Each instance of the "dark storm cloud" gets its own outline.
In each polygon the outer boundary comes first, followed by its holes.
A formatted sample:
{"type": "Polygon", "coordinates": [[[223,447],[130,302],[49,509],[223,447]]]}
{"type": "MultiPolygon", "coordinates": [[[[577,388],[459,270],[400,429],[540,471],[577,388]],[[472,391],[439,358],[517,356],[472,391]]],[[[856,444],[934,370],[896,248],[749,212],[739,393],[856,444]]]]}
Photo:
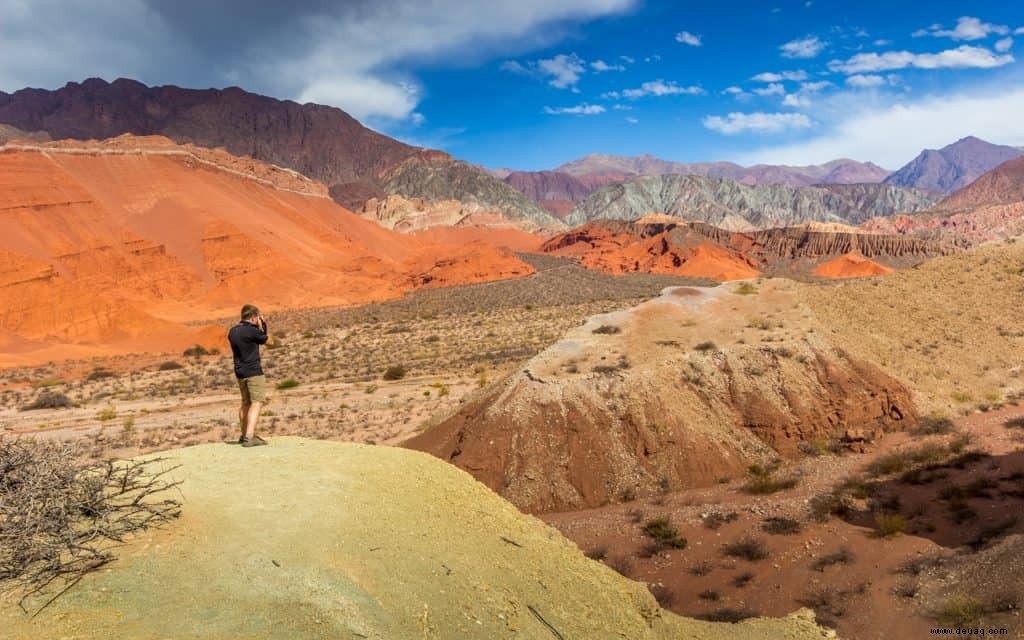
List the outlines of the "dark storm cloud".
{"type": "Polygon", "coordinates": [[[236,85],[273,96],[338,105],[359,118],[418,121],[415,110],[423,91],[413,73],[425,61],[465,60],[501,50],[517,42],[534,39],[560,22],[603,15],[627,9],[635,0],[534,0],[466,2],[462,0],[386,0],[350,2],[311,0],[306,2],[165,0],[0,0],[0,45],[5,62],[0,67],[0,90],[11,91],[28,85],[52,88],[95,75],[110,80],[122,75],[151,84],[174,84],[197,87],[236,85]]]}

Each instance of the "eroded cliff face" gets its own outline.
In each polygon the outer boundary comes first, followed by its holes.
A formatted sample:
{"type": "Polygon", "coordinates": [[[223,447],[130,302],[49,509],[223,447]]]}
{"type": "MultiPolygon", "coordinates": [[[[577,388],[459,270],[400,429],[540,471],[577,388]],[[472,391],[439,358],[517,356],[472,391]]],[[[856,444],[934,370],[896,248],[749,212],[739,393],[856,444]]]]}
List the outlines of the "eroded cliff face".
{"type": "Polygon", "coordinates": [[[635,272],[670,273],[723,280],[746,278],[765,273],[788,275],[813,274],[828,278],[833,273],[875,275],[892,271],[888,266],[880,264],[873,266],[863,263],[853,270],[815,269],[821,262],[843,256],[850,260],[868,259],[903,265],[952,252],[951,247],[899,235],[878,235],[850,232],[829,232],[800,228],[781,228],[744,232],[731,231],[702,223],[681,223],[668,216],[650,216],[635,222],[615,221],[593,222],[551,238],[541,247],[544,252],[575,258],[586,266],[611,273],[635,272]]]}
{"type": "Polygon", "coordinates": [[[430,453],[461,467],[528,513],[580,509],[670,490],[711,484],[720,478],[740,474],[749,465],[797,455],[799,443],[833,441],[854,446],[914,422],[916,415],[908,388],[876,367],[846,353],[826,340],[793,295],[794,282],[772,280],[753,295],[738,295],[730,288],[676,288],[631,310],[591,319],[449,419],[404,444],[430,453]]]}
{"type": "MultiPolygon", "coordinates": [[[[177,323],[234,315],[241,304],[257,300],[265,310],[350,304],[396,297],[415,287],[462,284],[529,274],[533,269],[506,250],[483,241],[441,244],[384,229],[345,210],[327,197],[325,186],[294,172],[218,151],[174,145],[166,139],[125,137],[103,142],[68,142],[0,147],[0,321],[0,363],[11,357],[24,364],[36,356],[50,360],[54,344],[83,345],[76,355],[101,355],[129,351],[178,350],[209,337],[177,323]]],[[[223,330],[216,331],[216,346],[223,347],[223,330]]]]}
{"type": "Polygon", "coordinates": [[[498,212],[528,230],[549,229],[565,229],[564,224],[515,189],[474,166],[439,152],[422,152],[405,160],[382,174],[382,187],[385,192],[409,198],[416,197],[431,201],[458,200],[466,206],[476,206],[498,212]]]}

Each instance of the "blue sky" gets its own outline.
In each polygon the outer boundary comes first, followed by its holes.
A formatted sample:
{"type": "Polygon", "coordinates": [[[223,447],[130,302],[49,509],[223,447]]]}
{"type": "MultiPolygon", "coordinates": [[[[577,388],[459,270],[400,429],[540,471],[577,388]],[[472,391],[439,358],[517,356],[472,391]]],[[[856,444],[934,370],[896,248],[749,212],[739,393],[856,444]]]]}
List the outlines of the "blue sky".
{"type": "Polygon", "coordinates": [[[198,1],[97,0],[93,2],[0,0],[0,50],[8,61],[0,69],[0,89],[10,91],[25,86],[55,87],[88,77],[133,77],[148,83],[201,87],[234,85],[277,97],[337,105],[379,130],[411,142],[444,149],[461,158],[491,167],[546,169],[587,153],[644,154],[682,161],[724,160],[805,164],[846,156],[896,169],[924,147],[939,147],[971,133],[998,143],[1024,145],[1024,69],[1018,59],[1024,45],[1024,2],[841,2],[837,0],[691,3],[630,0],[519,0],[515,2],[457,2],[453,0],[328,2],[324,0],[287,3],[228,0],[213,5],[198,1]]]}

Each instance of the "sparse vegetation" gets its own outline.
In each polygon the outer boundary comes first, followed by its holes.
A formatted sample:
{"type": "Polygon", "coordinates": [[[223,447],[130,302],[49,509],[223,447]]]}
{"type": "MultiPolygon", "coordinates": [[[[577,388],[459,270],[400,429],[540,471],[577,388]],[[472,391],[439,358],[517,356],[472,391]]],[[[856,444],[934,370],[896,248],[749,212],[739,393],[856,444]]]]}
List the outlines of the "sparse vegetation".
{"type": "Polygon", "coordinates": [[[890,538],[902,534],[906,529],[906,520],[901,514],[892,514],[880,513],[875,515],[875,523],[876,527],[872,535],[881,538],[890,538]]]}
{"type": "Polygon", "coordinates": [[[706,514],[702,519],[703,525],[709,529],[716,530],[724,524],[732,522],[737,520],[739,516],[737,512],[728,512],[724,513],[716,511],[706,514]]]}
{"type": "Polygon", "coordinates": [[[761,529],[767,533],[775,535],[791,535],[801,532],[801,526],[798,520],[780,517],[769,517],[761,525],[761,529]]]}
{"type": "Polygon", "coordinates": [[[777,478],[775,475],[775,469],[771,467],[766,467],[756,464],[749,466],[747,471],[748,477],[748,481],[744,488],[749,493],[759,495],[766,495],[793,488],[797,483],[796,478],[777,478]]]}
{"type": "Polygon", "coordinates": [[[162,524],[180,514],[180,503],[167,493],[177,485],[165,480],[164,475],[169,470],[155,471],[162,459],[82,464],[77,446],[67,443],[0,440],[0,580],[8,580],[22,592],[22,604],[31,596],[68,586],[116,558],[110,546],[121,541],[130,533],[162,524]]]}
{"type": "Polygon", "coordinates": [[[394,381],[403,379],[407,373],[405,366],[401,365],[391,365],[383,372],[383,379],[389,381],[394,381]]]}
{"type": "Polygon", "coordinates": [[[293,378],[287,378],[282,380],[276,384],[276,390],[285,390],[295,388],[300,386],[300,382],[293,378]]]}
{"type": "Polygon", "coordinates": [[[184,368],[181,364],[175,361],[165,361],[159,365],[158,370],[163,371],[178,370],[184,368]]]}
{"type": "Polygon", "coordinates": [[[844,546],[834,552],[825,555],[818,558],[811,563],[810,568],[815,571],[824,572],[826,568],[839,564],[850,564],[855,560],[854,555],[850,549],[844,546]]]}
{"type": "Polygon", "coordinates": [[[611,325],[602,325],[592,331],[593,334],[616,334],[621,333],[621,328],[617,326],[611,325]]]}
{"type": "Polygon", "coordinates": [[[701,352],[711,351],[717,348],[714,342],[710,341],[706,341],[698,343],[694,346],[694,350],[701,352]]]}
{"type": "Polygon", "coordinates": [[[722,551],[723,555],[737,558],[753,562],[763,560],[769,557],[770,553],[763,541],[752,537],[746,537],[723,546],[722,551]]]}
{"type": "Polygon", "coordinates": [[[980,602],[975,598],[964,595],[956,595],[945,601],[941,606],[936,616],[937,623],[942,626],[955,628],[973,626],[979,622],[983,610],[980,602]]]}
{"type": "Polygon", "coordinates": [[[657,518],[648,521],[643,528],[643,532],[652,539],[659,545],[663,547],[678,549],[684,549],[687,545],[687,540],[681,537],[678,530],[673,526],[667,518],[657,518]]]}
{"type": "Polygon", "coordinates": [[[35,400],[25,406],[21,407],[21,411],[27,411],[48,409],[67,408],[74,406],[71,400],[63,393],[44,391],[37,396],[35,400]]]}
{"type": "Polygon", "coordinates": [[[743,295],[749,295],[757,293],[757,289],[754,285],[745,282],[732,291],[736,294],[743,295]]]}

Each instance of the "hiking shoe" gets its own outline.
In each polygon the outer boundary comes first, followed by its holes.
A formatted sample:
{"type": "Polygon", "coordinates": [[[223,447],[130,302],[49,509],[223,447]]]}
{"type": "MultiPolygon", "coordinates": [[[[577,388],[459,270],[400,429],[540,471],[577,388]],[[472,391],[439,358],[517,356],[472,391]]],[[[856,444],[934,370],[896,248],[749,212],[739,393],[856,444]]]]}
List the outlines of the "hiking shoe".
{"type": "Polygon", "coordinates": [[[241,443],[240,443],[242,447],[249,447],[262,446],[268,444],[267,442],[258,436],[254,436],[251,438],[243,438],[241,443]]]}

